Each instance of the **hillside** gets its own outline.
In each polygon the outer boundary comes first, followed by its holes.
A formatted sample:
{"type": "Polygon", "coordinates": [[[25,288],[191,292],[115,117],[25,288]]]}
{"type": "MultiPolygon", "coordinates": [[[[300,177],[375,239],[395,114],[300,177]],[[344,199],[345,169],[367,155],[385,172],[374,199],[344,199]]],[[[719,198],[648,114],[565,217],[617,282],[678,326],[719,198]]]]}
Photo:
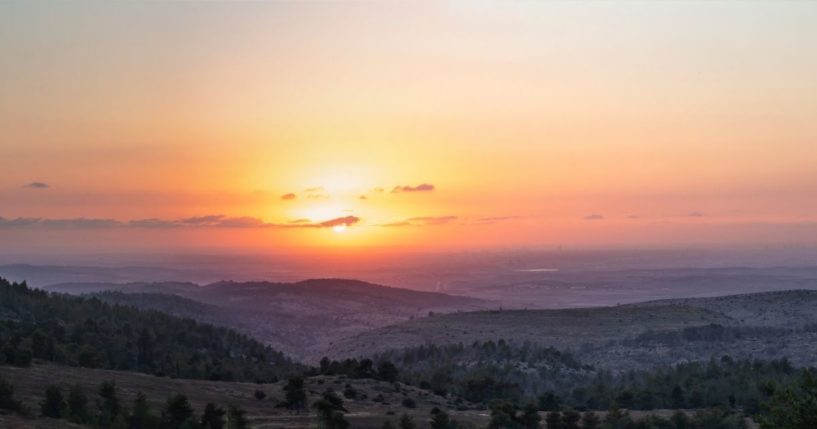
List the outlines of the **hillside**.
{"type": "Polygon", "coordinates": [[[132,307],[111,305],[98,300],[56,294],[30,289],[23,283],[12,283],[0,278],[0,362],[26,367],[33,360],[48,361],[74,366],[128,370],[175,377],[238,380],[273,380],[303,369],[280,352],[227,328],[197,323],[191,319],[183,319],[155,311],[144,311],[132,307]]]}
{"type": "Polygon", "coordinates": [[[435,312],[454,312],[488,308],[495,304],[473,298],[387,287],[360,281],[340,279],[318,279],[292,283],[250,282],[222,282],[199,286],[192,283],[74,283],[51,285],[46,290],[75,294],[96,293],[111,290],[124,293],[120,295],[102,295],[101,297],[112,302],[165,311],[170,310],[173,314],[236,329],[299,358],[317,362],[337,339],[435,312]],[[176,295],[208,306],[206,310],[188,304],[168,309],[167,300],[154,294],[176,295]]]}
{"type": "Polygon", "coordinates": [[[338,356],[354,356],[382,352],[389,349],[430,344],[441,345],[503,339],[512,339],[574,352],[582,362],[603,368],[632,369],[717,357],[727,354],[738,357],[771,359],[785,357],[799,365],[817,365],[817,310],[817,291],[789,291],[720,297],[662,301],[620,306],[578,309],[485,311],[441,315],[413,320],[377,329],[342,340],[334,345],[333,350],[338,356]]]}
{"type": "Polygon", "coordinates": [[[713,323],[730,323],[730,318],[708,310],[687,306],[665,306],[660,309],[648,307],[605,307],[581,309],[483,311],[437,315],[426,317],[373,330],[338,342],[333,348],[337,356],[356,356],[362,353],[373,353],[395,348],[431,344],[469,343],[493,339],[512,338],[516,341],[529,341],[536,344],[564,349],[574,349],[586,344],[606,342],[639,334],[648,329],[676,329],[713,323]]]}
{"type": "Polygon", "coordinates": [[[790,290],[721,296],[709,298],[689,298],[651,301],[634,305],[641,307],[651,306],[684,305],[705,309],[722,314],[742,324],[782,327],[790,327],[817,323],[817,290],[790,290]]]}
{"type": "MultiPolygon", "coordinates": [[[[750,267],[730,266],[705,268],[682,265],[676,260],[665,260],[655,254],[637,253],[619,260],[611,255],[591,264],[582,264],[579,269],[569,253],[560,258],[530,258],[501,264],[484,261],[482,266],[470,265],[468,270],[433,271],[425,274],[434,279],[440,291],[498,301],[507,308],[576,308],[638,303],[653,300],[692,297],[708,297],[756,292],[804,289],[817,290],[817,266],[750,267]],[[634,260],[643,263],[652,257],[659,257],[658,268],[634,268],[634,260]],[[554,267],[541,269],[535,267],[554,267]]],[[[718,261],[717,266],[726,261],[718,261]]]]}

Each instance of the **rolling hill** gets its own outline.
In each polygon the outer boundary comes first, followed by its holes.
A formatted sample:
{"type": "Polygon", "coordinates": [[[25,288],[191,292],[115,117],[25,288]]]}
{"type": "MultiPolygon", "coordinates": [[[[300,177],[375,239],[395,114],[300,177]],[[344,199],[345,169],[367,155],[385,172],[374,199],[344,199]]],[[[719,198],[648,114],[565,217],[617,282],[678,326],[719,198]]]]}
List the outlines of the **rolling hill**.
{"type": "Polygon", "coordinates": [[[336,340],[372,329],[422,316],[430,313],[465,311],[494,307],[493,303],[473,298],[387,287],[360,281],[340,279],[317,279],[291,283],[253,282],[221,282],[200,286],[193,283],[174,282],[152,283],[66,283],[49,286],[45,290],[74,294],[98,294],[104,291],[117,291],[119,295],[102,294],[100,298],[119,304],[134,305],[141,308],[169,311],[175,315],[235,328],[294,356],[315,362],[324,355],[336,340]],[[169,309],[168,300],[161,295],[173,295],[194,301],[207,307],[178,302],[169,309]]]}
{"type": "Polygon", "coordinates": [[[384,352],[391,349],[431,344],[441,345],[503,339],[523,341],[573,352],[582,362],[599,367],[621,370],[642,368],[729,355],[739,357],[771,359],[785,357],[799,365],[817,365],[817,291],[787,291],[706,298],[659,301],[617,306],[577,309],[482,311],[436,315],[383,327],[349,337],[334,344],[332,350],[338,356],[358,356],[384,352]]]}

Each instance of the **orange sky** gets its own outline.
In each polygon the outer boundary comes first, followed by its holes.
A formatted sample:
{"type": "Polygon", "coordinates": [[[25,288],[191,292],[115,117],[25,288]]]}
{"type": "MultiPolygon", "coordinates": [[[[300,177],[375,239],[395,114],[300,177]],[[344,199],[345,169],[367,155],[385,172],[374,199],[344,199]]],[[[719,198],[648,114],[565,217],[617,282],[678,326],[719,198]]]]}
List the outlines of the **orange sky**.
{"type": "Polygon", "coordinates": [[[292,2],[0,3],[0,238],[36,248],[130,249],[179,248],[503,248],[519,246],[614,246],[817,242],[817,2],[393,2],[292,2]]]}

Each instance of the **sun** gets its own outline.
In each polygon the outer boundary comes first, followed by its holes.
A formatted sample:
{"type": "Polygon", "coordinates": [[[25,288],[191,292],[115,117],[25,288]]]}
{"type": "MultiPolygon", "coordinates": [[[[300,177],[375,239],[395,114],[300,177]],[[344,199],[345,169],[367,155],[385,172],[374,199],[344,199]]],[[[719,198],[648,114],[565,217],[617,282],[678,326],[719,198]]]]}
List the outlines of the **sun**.
{"type": "Polygon", "coordinates": [[[340,224],[332,227],[333,231],[336,233],[342,233],[347,229],[347,225],[345,224],[340,224]]]}

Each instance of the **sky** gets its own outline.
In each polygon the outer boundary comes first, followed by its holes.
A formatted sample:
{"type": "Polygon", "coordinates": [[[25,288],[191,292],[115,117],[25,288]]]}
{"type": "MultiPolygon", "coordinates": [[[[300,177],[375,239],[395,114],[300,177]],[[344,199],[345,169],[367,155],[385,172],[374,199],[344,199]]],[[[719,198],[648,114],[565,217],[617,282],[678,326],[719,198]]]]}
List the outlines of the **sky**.
{"type": "Polygon", "coordinates": [[[218,249],[257,249],[282,252],[357,249],[474,249],[532,247],[658,247],[748,244],[817,244],[817,2],[564,2],[496,1],[52,2],[0,2],[0,240],[25,251],[136,251],[218,249]]]}

